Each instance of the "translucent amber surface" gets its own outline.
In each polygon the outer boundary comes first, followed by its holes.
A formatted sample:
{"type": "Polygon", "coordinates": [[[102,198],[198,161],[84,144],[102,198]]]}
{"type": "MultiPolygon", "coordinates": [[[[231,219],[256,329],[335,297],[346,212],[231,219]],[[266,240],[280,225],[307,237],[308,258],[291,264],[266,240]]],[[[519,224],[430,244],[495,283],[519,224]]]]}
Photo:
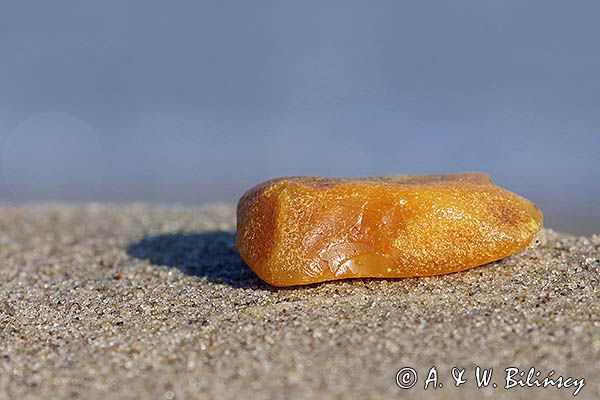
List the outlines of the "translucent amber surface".
{"type": "Polygon", "coordinates": [[[237,211],[237,248],[243,259],[258,276],[271,285],[280,286],[300,285],[339,279],[368,277],[391,278],[425,276],[450,273],[467,269],[511,255],[528,245],[542,227],[543,218],[539,208],[526,199],[495,185],[488,175],[477,173],[449,175],[401,176],[342,179],[310,177],[291,177],[274,179],[253,187],[241,197],[237,211]]]}

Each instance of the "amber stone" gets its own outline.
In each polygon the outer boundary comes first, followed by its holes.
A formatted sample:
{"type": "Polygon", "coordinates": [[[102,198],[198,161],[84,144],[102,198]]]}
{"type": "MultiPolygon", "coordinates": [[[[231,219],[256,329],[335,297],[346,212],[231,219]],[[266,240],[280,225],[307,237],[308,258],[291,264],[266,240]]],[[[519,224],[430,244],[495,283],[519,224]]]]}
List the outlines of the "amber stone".
{"type": "Polygon", "coordinates": [[[237,249],[247,265],[263,280],[274,286],[301,285],[346,278],[398,278],[436,275],[461,271],[509,256],[527,246],[541,229],[543,220],[541,210],[528,200],[496,185],[489,176],[478,172],[452,175],[400,176],[357,178],[286,177],[269,180],[250,189],[240,199],[237,210],[237,249]]]}

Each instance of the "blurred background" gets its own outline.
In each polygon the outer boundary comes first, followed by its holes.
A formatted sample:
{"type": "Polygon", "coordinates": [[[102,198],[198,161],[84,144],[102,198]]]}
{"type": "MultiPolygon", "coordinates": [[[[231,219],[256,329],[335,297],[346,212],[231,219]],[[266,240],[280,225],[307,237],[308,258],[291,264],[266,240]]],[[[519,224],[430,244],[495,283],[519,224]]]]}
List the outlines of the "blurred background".
{"type": "Polygon", "coordinates": [[[66,1],[40,2],[8,0],[0,3],[0,202],[74,201],[133,202],[196,204],[218,201],[234,203],[245,190],[262,180],[281,175],[352,176],[480,171],[490,173],[499,184],[538,203],[544,211],[547,226],[570,233],[587,234],[600,231],[600,1],[501,1],[495,2],[363,1],[268,2],[222,1],[66,1]]]}

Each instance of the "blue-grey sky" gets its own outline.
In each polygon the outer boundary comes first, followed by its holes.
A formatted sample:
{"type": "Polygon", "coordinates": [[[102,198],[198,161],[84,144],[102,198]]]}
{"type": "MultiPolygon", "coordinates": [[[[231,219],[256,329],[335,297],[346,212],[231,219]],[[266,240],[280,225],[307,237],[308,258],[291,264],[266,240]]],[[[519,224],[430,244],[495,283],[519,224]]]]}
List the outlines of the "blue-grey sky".
{"type": "Polygon", "coordinates": [[[543,208],[548,226],[574,233],[600,232],[600,22],[600,1],[505,1],[489,2],[375,1],[255,2],[205,1],[65,1],[41,2],[8,0],[0,3],[0,201],[140,201],[196,204],[209,201],[235,202],[244,190],[262,180],[281,175],[349,176],[455,172],[472,170],[489,172],[498,183],[533,200],[543,208]]]}

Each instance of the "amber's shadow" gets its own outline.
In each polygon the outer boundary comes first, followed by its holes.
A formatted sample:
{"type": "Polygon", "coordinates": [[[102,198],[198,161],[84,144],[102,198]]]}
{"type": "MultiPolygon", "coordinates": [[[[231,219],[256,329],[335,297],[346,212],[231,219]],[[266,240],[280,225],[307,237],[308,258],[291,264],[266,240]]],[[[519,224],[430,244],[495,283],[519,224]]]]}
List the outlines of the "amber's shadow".
{"type": "Polygon", "coordinates": [[[129,255],[138,259],[148,260],[153,264],[176,268],[189,275],[205,277],[212,282],[220,283],[240,288],[268,288],[246,265],[239,255],[235,247],[235,236],[234,232],[216,231],[200,233],[176,233],[144,237],[137,241],[128,245],[126,250],[129,255]]]}

